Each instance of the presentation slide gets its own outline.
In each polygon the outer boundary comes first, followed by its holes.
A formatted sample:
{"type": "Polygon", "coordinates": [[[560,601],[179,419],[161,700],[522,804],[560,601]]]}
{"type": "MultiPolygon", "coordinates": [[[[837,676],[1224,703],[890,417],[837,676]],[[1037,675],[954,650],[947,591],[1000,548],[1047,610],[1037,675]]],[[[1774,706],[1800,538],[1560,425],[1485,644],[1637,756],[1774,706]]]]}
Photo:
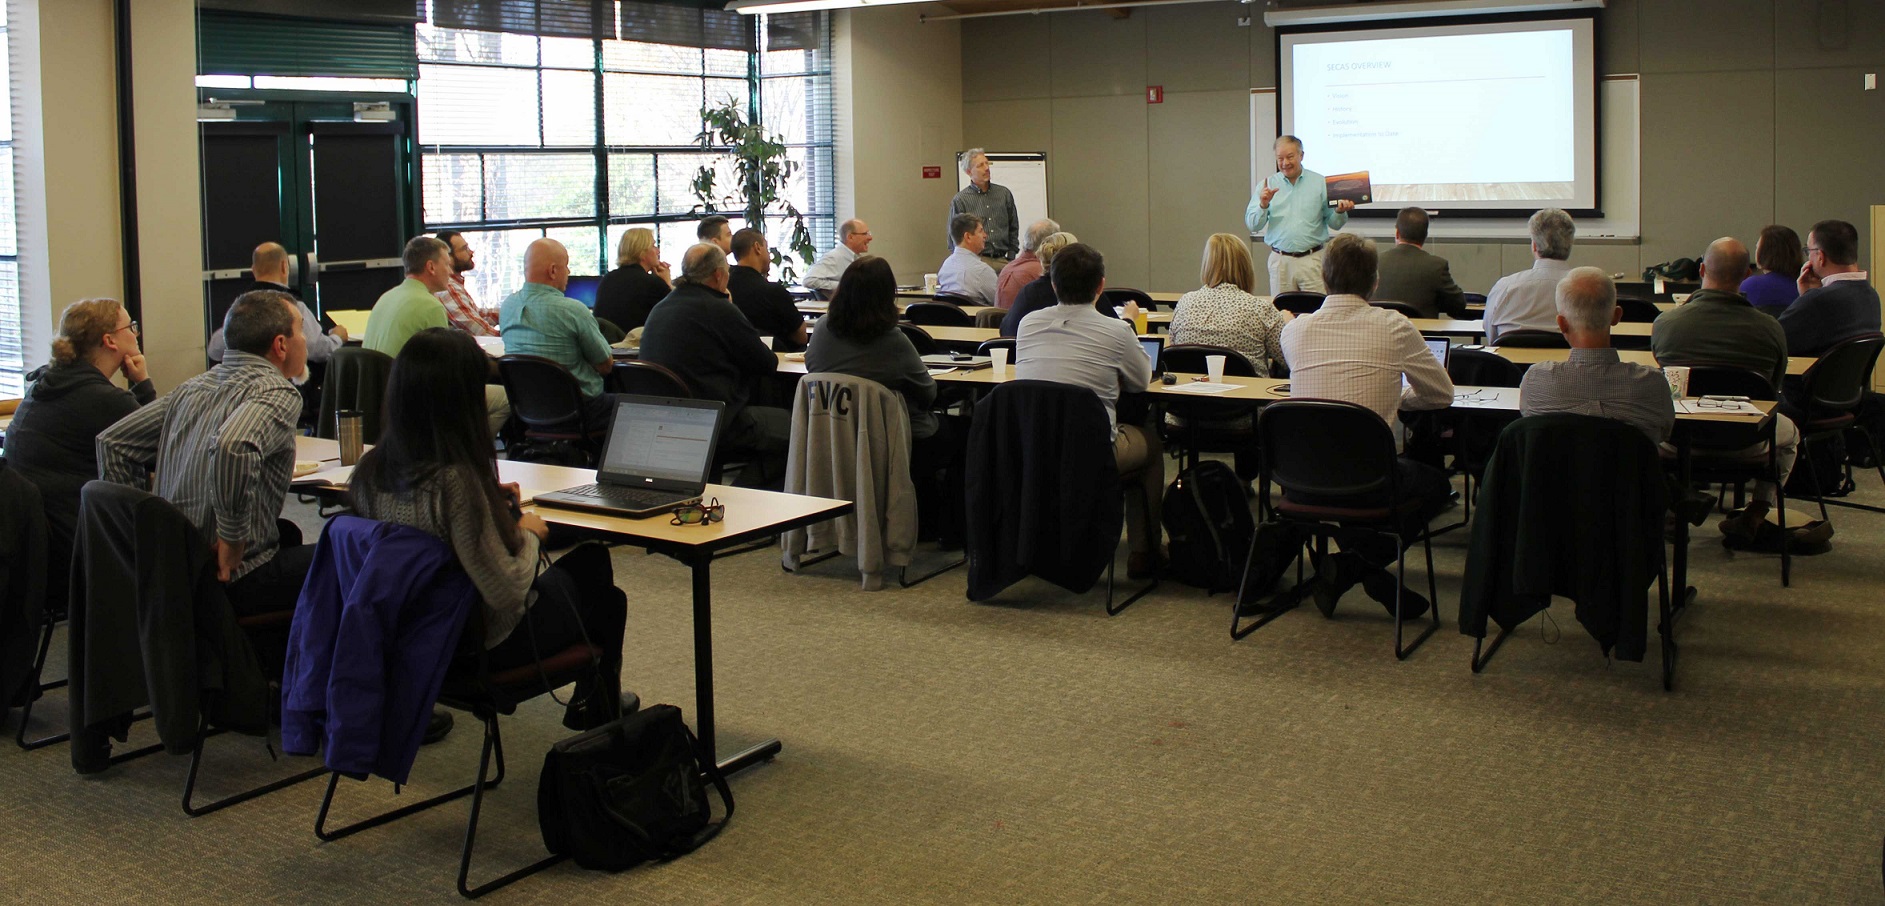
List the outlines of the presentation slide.
{"type": "Polygon", "coordinates": [[[1373,187],[1370,208],[1390,211],[1413,203],[1433,209],[1528,212],[1544,206],[1595,209],[1597,196],[1594,37],[1591,19],[1572,19],[1283,34],[1279,59],[1283,131],[1303,139],[1306,167],[1326,176],[1366,172],[1373,187]]]}

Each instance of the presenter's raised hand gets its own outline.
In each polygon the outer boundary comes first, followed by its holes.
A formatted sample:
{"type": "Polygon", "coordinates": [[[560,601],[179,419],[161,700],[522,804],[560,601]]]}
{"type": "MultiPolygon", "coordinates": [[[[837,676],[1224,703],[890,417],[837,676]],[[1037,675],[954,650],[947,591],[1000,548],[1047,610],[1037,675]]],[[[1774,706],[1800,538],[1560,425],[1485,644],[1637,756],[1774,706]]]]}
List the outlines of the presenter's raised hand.
{"type": "Polygon", "coordinates": [[[1346,199],[1336,201],[1335,208],[1336,213],[1347,213],[1355,208],[1355,204],[1352,200],[1346,199]]]}
{"type": "Polygon", "coordinates": [[[1259,206],[1266,210],[1273,198],[1277,194],[1278,190],[1266,184],[1260,189],[1259,198],[1259,206]]]}

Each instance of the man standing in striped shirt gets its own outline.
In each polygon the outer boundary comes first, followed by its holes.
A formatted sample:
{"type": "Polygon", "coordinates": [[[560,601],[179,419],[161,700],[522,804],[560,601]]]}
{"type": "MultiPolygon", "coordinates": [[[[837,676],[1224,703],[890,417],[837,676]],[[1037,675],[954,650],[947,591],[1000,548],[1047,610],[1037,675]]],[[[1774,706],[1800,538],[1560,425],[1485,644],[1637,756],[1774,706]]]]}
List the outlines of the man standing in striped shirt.
{"type": "Polygon", "coordinates": [[[306,367],[306,339],[294,300],[285,293],[264,290],[245,293],[230,307],[223,329],[227,350],[222,363],[123,419],[99,435],[96,443],[101,479],[139,488],[148,486],[147,467],[155,463],[155,493],[172,503],[199,529],[210,534],[218,574],[238,616],[293,608],[313,557],[314,545],[303,545],[298,528],[279,519],[295,460],[295,427],[302,400],[290,378],[302,376],[306,367]]]}

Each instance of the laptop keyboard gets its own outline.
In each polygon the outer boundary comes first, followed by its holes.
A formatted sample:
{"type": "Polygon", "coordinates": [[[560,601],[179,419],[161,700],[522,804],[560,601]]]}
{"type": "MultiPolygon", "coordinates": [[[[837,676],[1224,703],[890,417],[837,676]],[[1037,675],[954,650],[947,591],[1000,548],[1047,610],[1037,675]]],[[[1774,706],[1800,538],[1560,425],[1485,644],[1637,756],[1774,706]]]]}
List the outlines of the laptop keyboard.
{"type": "Polygon", "coordinates": [[[677,503],[693,496],[670,491],[661,491],[608,485],[591,484],[564,489],[564,494],[587,497],[625,508],[642,509],[677,503]]]}

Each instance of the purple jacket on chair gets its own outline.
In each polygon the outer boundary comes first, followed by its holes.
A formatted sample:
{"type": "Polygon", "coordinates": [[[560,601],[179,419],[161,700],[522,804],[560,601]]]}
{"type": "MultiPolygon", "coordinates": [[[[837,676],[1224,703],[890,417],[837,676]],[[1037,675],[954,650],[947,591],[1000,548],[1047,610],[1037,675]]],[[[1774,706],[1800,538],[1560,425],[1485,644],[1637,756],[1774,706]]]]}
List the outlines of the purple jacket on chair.
{"type": "Polygon", "coordinates": [[[415,528],[340,515],[327,524],[296,608],[290,635],[282,691],[282,737],[284,752],[308,756],[324,748],[327,768],[360,779],[372,773],[405,784],[468,613],[479,604],[478,592],[443,540],[415,528]]]}

